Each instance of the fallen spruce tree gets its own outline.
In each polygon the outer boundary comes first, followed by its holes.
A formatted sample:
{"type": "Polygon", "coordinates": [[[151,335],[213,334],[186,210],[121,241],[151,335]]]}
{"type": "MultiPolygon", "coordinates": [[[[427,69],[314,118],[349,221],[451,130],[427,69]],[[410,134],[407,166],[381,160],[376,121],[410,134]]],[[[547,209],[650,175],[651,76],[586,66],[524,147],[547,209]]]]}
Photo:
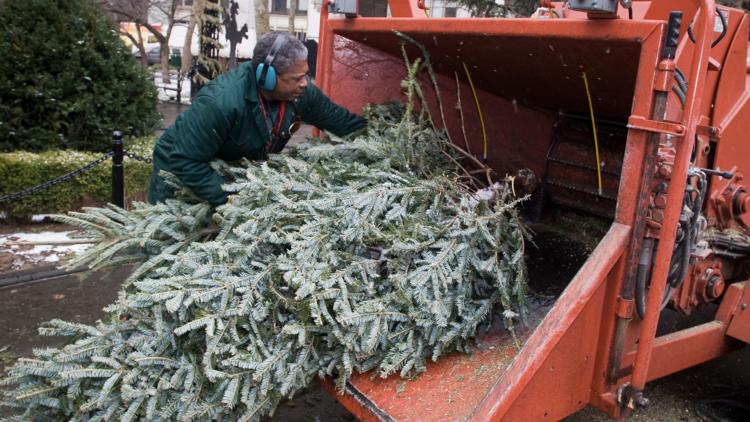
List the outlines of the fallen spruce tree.
{"type": "Polygon", "coordinates": [[[448,141],[445,131],[436,129],[425,104],[420,113],[412,107],[422,96],[416,77],[427,61],[414,61],[403,84],[409,102],[366,106],[362,114],[369,120],[366,128],[346,137],[304,144],[290,155],[274,155],[266,162],[213,163],[228,182],[231,202],[214,210],[167,176],[179,199],[157,205],[137,204],[133,211],[99,207],[58,219],[88,230],[100,241],[69,266],[88,264],[93,271],[141,261],[126,281],[117,302],[106,308],[106,318],[93,327],[54,319],[39,329],[42,335],[71,336],[63,349],[34,350],[35,358],[18,360],[2,383],[17,386],[7,393],[6,405],[24,412],[3,421],[254,421],[273,413],[280,399],[307,385],[314,376],[335,376],[340,389],[353,372],[373,371],[383,377],[396,373],[405,378],[425,370],[425,361],[454,351],[467,352],[480,323],[486,322],[499,308],[507,328],[525,311],[524,231],[517,218],[511,190],[495,186],[489,200],[477,201],[469,185],[492,185],[472,178],[467,155],[448,141]]]}

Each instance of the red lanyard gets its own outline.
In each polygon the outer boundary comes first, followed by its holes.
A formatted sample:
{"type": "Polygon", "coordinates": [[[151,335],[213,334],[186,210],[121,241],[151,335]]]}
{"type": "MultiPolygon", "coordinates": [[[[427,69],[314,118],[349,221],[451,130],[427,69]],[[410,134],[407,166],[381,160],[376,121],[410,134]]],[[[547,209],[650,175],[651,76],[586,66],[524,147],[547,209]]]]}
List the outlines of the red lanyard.
{"type": "MultiPolygon", "coordinates": [[[[280,106],[278,117],[279,121],[278,122],[278,126],[276,130],[277,134],[280,131],[285,109],[285,102],[282,102],[280,106]]],[[[264,102],[259,92],[259,98],[263,112],[265,122],[268,128],[268,119],[266,115],[264,102]]],[[[272,149],[275,144],[275,140],[271,139],[268,146],[268,153],[272,149]]],[[[271,127],[269,130],[269,135],[273,138],[273,121],[271,118],[271,127]]]]}

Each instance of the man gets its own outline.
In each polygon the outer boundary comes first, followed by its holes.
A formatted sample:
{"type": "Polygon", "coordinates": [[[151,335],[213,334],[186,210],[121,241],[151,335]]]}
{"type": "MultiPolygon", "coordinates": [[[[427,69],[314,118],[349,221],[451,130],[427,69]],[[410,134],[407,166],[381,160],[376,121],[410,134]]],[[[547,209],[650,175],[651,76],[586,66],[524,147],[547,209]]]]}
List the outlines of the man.
{"type": "Polygon", "coordinates": [[[264,159],[270,153],[277,153],[281,151],[301,120],[340,136],[350,133],[364,125],[365,119],[335,104],[307,79],[307,49],[302,42],[285,32],[271,32],[260,39],[254,48],[252,63],[246,63],[207,84],[194,99],[190,108],[182,113],[156,144],[153,155],[154,165],[150,187],[149,202],[153,204],[174,196],[158,173],[162,170],[172,173],[193,192],[216,207],[227,202],[227,194],[220,188],[225,182],[208,164],[214,158],[230,161],[246,158],[252,160],[264,159]]]}

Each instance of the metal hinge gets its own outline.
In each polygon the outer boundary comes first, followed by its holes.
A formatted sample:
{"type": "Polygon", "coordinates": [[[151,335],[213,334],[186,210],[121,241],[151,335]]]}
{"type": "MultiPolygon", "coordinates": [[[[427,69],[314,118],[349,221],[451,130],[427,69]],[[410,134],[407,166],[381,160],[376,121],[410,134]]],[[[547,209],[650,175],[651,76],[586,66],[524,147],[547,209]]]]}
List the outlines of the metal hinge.
{"type": "Polygon", "coordinates": [[[627,127],[630,129],[642,130],[644,131],[658,133],[680,137],[684,136],[686,132],[686,129],[684,125],[674,123],[659,121],[648,120],[640,116],[630,116],[627,127]]]}

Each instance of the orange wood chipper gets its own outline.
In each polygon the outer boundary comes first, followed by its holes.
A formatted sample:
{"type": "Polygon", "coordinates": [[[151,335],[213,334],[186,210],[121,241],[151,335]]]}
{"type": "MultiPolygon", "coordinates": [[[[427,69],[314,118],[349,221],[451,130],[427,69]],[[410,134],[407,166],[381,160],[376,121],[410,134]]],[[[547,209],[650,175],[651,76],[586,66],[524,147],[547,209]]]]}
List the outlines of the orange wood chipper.
{"type": "MultiPolygon", "coordinates": [[[[465,128],[471,149],[499,174],[513,173],[518,168],[530,168],[542,182],[536,195],[549,204],[608,219],[612,225],[572,280],[560,280],[568,285],[553,304],[518,328],[521,349],[503,329],[483,330],[471,355],[454,353],[428,365],[428,371],[407,382],[397,376],[381,379],[365,374],[353,375],[343,395],[336,394],[332,381],[319,382],[362,421],[556,421],[590,404],[621,420],[649,402],[643,395],[645,383],[728,353],[750,342],[750,289],[745,288],[750,274],[750,189],[743,175],[750,173],[750,96],[748,56],[748,17],[743,11],[715,5],[714,0],[572,0],[552,3],[543,0],[538,19],[430,19],[418,0],[388,0],[392,18],[358,18],[355,0],[325,0],[321,21],[317,84],[335,101],[357,112],[367,103],[403,97],[400,81],[406,76],[398,31],[420,42],[429,52],[443,104],[464,103],[465,125],[458,110],[447,106],[442,125],[455,134],[465,128]],[[657,337],[657,323],[665,306],[685,318],[699,311],[713,320],[657,337]],[[465,106],[474,104],[471,82],[482,110],[465,106]],[[329,15],[328,8],[348,14],[329,15]]],[[[422,54],[414,44],[405,46],[412,58],[422,54]]],[[[426,95],[434,107],[436,94],[426,95]]]]}

